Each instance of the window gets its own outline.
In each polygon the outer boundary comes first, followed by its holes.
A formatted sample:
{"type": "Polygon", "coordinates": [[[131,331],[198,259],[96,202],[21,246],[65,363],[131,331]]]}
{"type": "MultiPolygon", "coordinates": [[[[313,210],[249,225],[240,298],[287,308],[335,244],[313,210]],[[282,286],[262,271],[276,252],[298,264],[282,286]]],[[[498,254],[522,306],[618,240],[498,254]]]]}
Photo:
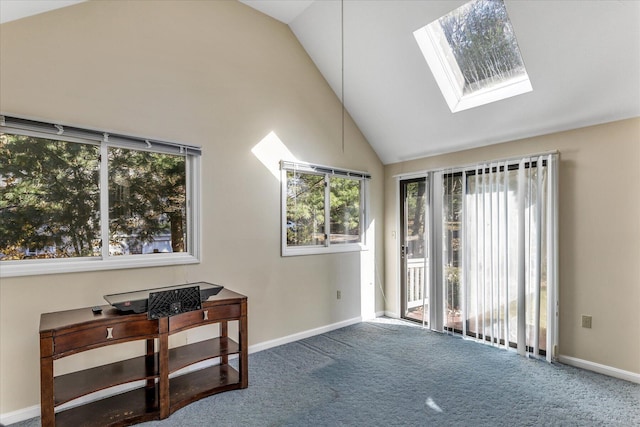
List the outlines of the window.
{"type": "Polygon", "coordinates": [[[161,153],[152,153],[120,148],[108,148],[109,168],[109,256],[155,253],[185,252],[187,242],[186,229],[186,157],[161,153]]]}
{"type": "Polygon", "coordinates": [[[361,250],[364,244],[365,204],[365,185],[369,175],[362,172],[350,171],[305,164],[282,162],[282,200],[283,211],[282,254],[285,256],[361,250]]]}
{"type": "Polygon", "coordinates": [[[532,88],[503,0],[473,0],[435,21],[415,31],[414,35],[452,113],[529,92],[532,88]]]}
{"type": "Polygon", "coordinates": [[[2,134],[0,138],[0,186],[2,193],[0,204],[2,219],[0,226],[0,262],[4,263],[11,260],[81,257],[99,256],[100,233],[99,214],[99,147],[83,144],[20,135],[2,134]]]}
{"type": "Polygon", "coordinates": [[[198,261],[198,226],[199,148],[46,123],[4,116],[0,125],[0,211],[2,215],[0,226],[0,263],[3,277],[36,274],[189,263],[198,261]]]}

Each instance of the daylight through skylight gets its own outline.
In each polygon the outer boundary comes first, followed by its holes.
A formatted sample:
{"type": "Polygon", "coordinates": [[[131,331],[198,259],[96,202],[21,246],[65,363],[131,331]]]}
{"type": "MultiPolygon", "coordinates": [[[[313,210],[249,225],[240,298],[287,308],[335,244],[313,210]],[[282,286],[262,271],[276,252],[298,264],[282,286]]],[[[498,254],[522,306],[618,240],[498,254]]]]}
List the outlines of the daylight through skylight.
{"type": "Polygon", "coordinates": [[[528,92],[532,89],[503,0],[473,0],[433,22],[415,31],[414,35],[452,112],[456,112],[528,92]]]}

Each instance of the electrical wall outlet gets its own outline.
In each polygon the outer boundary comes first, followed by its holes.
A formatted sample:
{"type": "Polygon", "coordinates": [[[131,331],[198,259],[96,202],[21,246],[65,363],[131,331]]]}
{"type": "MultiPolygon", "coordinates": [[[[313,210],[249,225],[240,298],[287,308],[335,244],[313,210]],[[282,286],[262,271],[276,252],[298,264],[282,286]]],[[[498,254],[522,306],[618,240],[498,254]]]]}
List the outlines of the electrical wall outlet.
{"type": "Polygon", "coordinates": [[[582,315],[582,327],[585,328],[592,328],[592,316],[584,315],[582,315]]]}
{"type": "Polygon", "coordinates": [[[336,293],[337,299],[341,299],[341,291],[339,290],[337,290],[337,295],[336,293]]]}

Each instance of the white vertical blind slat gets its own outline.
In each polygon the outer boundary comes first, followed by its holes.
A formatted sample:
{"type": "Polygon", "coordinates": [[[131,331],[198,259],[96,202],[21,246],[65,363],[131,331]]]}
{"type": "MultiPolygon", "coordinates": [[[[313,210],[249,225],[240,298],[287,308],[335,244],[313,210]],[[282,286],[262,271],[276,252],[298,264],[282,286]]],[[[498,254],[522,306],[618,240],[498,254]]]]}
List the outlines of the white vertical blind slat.
{"type": "Polygon", "coordinates": [[[510,331],[510,315],[509,308],[510,304],[509,283],[509,265],[507,255],[509,249],[508,246],[508,238],[509,236],[507,223],[508,215],[509,183],[509,176],[508,165],[505,161],[503,165],[504,169],[502,175],[504,188],[503,195],[503,218],[501,225],[503,228],[503,238],[504,264],[504,274],[503,278],[505,283],[504,308],[504,313],[505,319],[504,326],[505,330],[504,333],[505,347],[509,349],[510,331]]]}
{"type": "Polygon", "coordinates": [[[558,200],[558,163],[557,155],[549,154],[547,158],[547,219],[548,223],[547,228],[547,323],[546,360],[550,362],[558,356],[555,353],[558,340],[558,323],[557,318],[558,296],[558,200]]]}
{"type": "MultiPolygon", "coordinates": [[[[489,332],[491,336],[491,343],[494,344],[496,335],[494,320],[493,316],[495,312],[494,307],[495,307],[493,298],[494,294],[495,281],[493,275],[493,253],[494,249],[493,240],[493,193],[494,195],[493,180],[494,174],[489,172],[489,190],[487,196],[489,200],[489,221],[486,221],[489,229],[489,304],[490,308],[489,315],[489,332]]],[[[492,165],[488,165],[491,171],[492,165]]]]}
{"type": "Polygon", "coordinates": [[[537,356],[539,354],[540,340],[540,319],[541,277],[542,247],[542,209],[544,204],[542,188],[543,182],[543,175],[542,158],[538,157],[537,162],[536,175],[537,177],[535,213],[536,226],[535,233],[536,244],[535,259],[535,279],[533,284],[534,300],[534,350],[533,354],[537,356]]]}
{"type": "Polygon", "coordinates": [[[467,219],[467,209],[464,202],[467,194],[466,174],[463,173],[461,179],[462,183],[461,210],[461,223],[459,233],[460,242],[463,253],[460,262],[459,290],[460,294],[459,298],[460,302],[460,307],[462,326],[462,332],[463,336],[467,336],[467,321],[469,317],[467,310],[467,295],[465,283],[468,276],[466,270],[468,253],[469,251],[468,245],[464,242],[464,233],[466,229],[467,219]]]}
{"type": "Polygon", "coordinates": [[[479,226],[479,192],[480,183],[479,180],[479,175],[476,169],[475,180],[475,205],[474,228],[476,252],[475,256],[476,260],[476,264],[475,275],[476,279],[475,312],[475,328],[478,335],[481,331],[481,323],[479,318],[480,314],[480,294],[481,278],[480,274],[481,270],[480,257],[480,243],[478,238],[479,232],[478,230],[479,226]]]}
{"type": "Polygon", "coordinates": [[[517,229],[518,233],[517,240],[517,293],[517,350],[519,354],[525,355],[526,349],[526,344],[525,340],[526,334],[526,309],[525,305],[526,301],[526,259],[525,210],[524,195],[526,190],[525,173],[525,160],[523,159],[520,163],[518,171],[518,191],[517,195],[518,207],[518,216],[517,229]]]}
{"type": "MultiPolygon", "coordinates": [[[[482,186],[482,193],[481,191],[482,199],[482,213],[480,222],[482,233],[482,279],[481,283],[482,291],[482,307],[481,312],[483,341],[486,340],[487,334],[486,316],[487,310],[487,269],[487,245],[486,232],[487,226],[486,215],[487,203],[486,205],[487,192],[486,188],[487,182],[487,175],[483,173],[481,176],[482,186]]],[[[482,170],[486,170],[486,165],[483,165],[482,170]]]]}

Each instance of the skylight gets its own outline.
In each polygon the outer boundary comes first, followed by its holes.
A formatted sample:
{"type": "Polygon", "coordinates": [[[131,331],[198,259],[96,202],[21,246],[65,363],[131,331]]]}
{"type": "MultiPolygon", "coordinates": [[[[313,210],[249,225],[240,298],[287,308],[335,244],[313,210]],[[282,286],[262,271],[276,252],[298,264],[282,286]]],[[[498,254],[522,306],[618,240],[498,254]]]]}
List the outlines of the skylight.
{"type": "Polygon", "coordinates": [[[532,91],[532,89],[503,0],[472,0],[452,12],[415,31],[414,35],[451,111],[457,112],[532,91]]]}

